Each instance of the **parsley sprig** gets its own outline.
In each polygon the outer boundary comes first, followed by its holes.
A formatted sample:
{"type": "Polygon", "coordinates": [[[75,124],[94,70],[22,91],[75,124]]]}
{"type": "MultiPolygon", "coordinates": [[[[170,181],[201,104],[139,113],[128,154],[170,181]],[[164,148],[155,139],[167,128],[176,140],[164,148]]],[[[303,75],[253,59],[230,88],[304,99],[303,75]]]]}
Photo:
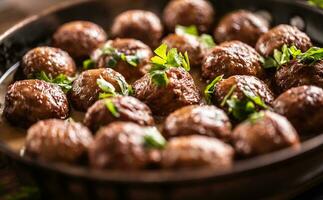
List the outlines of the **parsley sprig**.
{"type": "Polygon", "coordinates": [[[72,83],[75,79],[76,78],[69,77],[63,74],[59,74],[59,75],[53,78],[51,75],[48,75],[43,71],[40,72],[35,74],[35,78],[41,80],[51,83],[56,84],[61,87],[62,91],[63,89],[64,93],[67,93],[72,87],[72,83]]]}
{"type": "Polygon", "coordinates": [[[308,3],[311,5],[316,6],[323,9],[323,1],[321,0],[308,0],[308,3]]]}
{"type": "Polygon", "coordinates": [[[159,149],[163,149],[166,145],[166,141],[165,139],[155,127],[148,127],[146,128],[145,129],[145,133],[143,137],[143,143],[145,147],[150,148],[159,149]]]}
{"type": "Polygon", "coordinates": [[[217,83],[218,83],[223,79],[223,75],[219,75],[221,76],[217,76],[211,83],[207,85],[204,91],[204,95],[206,100],[208,104],[211,104],[212,102],[212,97],[215,91],[215,90],[217,83]]]}
{"type": "Polygon", "coordinates": [[[189,35],[197,38],[200,43],[206,48],[211,48],[215,46],[216,45],[211,35],[205,34],[201,34],[200,36],[197,29],[195,25],[187,26],[177,25],[175,29],[175,33],[179,35],[189,35]]]}
{"type": "Polygon", "coordinates": [[[111,97],[116,96],[119,94],[126,96],[131,94],[132,93],[132,89],[131,87],[123,78],[119,77],[115,77],[121,90],[120,93],[117,93],[115,88],[111,83],[107,81],[101,76],[97,79],[97,83],[98,87],[104,92],[99,93],[99,99],[103,99],[111,97]]]}
{"type": "Polygon", "coordinates": [[[263,111],[258,111],[260,112],[256,112],[252,114],[249,116],[248,121],[251,123],[255,123],[259,120],[263,118],[265,114],[263,111]]]}
{"type": "Polygon", "coordinates": [[[108,110],[114,117],[119,118],[120,116],[120,114],[117,108],[114,103],[113,103],[111,99],[105,99],[104,101],[105,105],[108,110]]]}

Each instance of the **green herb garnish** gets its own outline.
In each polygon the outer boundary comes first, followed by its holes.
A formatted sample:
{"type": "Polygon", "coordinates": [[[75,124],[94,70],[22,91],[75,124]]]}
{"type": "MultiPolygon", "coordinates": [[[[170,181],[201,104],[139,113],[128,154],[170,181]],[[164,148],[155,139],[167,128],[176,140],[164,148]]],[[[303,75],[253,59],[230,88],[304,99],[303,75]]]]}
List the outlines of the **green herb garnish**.
{"type": "Polygon", "coordinates": [[[86,59],[88,60],[84,60],[83,63],[83,69],[86,70],[91,69],[95,67],[95,62],[91,59],[86,59]]]}
{"type": "MultiPolygon", "coordinates": [[[[105,80],[101,75],[100,78],[97,79],[97,84],[99,87],[103,92],[99,94],[99,99],[103,99],[115,96],[118,94],[116,91],[115,87],[109,82],[105,80]]],[[[124,78],[116,76],[115,78],[119,86],[121,91],[120,92],[121,95],[125,95],[126,96],[132,94],[132,88],[124,79],[124,78]]]]}
{"type": "Polygon", "coordinates": [[[164,148],[166,144],[166,140],[164,138],[160,133],[155,127],[149,127],[145,129],[145,133],[143,137],[144,142],[144,146],[148,148],[161,149],[163,149],[164,148]]]}
{"type": "Polygon", "coordinates": [[[248,120],[250,123],[254,123],[263,118],[265,113],[262,111],[258,112],[256,112],[250,115],[248,119],[248,120]]]}
{"type": "Polygon", "coordinates": [[[113,103],[111,99],[105,99],[105,105],[106,107],[109,111],[114,117],[118,118],[120,117],[120,113],[119,113],[117,108],[114,103],[113,103]]]}
{"type": "Polygon", "coordinates": [[[308,0],[308,3],[311,5],[316,6],[323,9],[323,1],[321,0],[308,0]]]}
{"type": "Polygon", "coordinates": [[[61,87],[62,91],[63,89],[64,93],[67,93],[72,87],[72,82],[73,82],[75,78],[69,77],[63,74],[60,74],[54,78],[51,77],[51,75],[48,75],[43,71],[40,72],[35,74],[35,78],[41,80],[51,83],[55,84],[61,87]]]}
{"type": "Polygon", "coordinates": [[[217,76],[211,83],[207,85],[204,91],[204,95],[206,100],[208,104],[209,104],[213,103],[211,102],[212,96],[214,93],[216,84],[222,80],[223,79],[223,75],[219,75],[221,76],[217,76]]]}

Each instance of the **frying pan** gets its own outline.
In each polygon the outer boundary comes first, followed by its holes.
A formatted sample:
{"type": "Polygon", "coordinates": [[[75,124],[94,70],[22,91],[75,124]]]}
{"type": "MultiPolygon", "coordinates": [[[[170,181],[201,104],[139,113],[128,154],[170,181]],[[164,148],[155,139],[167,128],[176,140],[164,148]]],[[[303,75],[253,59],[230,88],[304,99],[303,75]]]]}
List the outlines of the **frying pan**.
{"type": "MultiPolygon", "coordinates": [[[[209,169],[203,169],[172,171],[161,170],[132,172],[117,170],[96,171],[85,167],[56,164],[33,160],[20,156],[9,147],[6,140],[0,140],[0,150],[5,156],[10,166],[15,169],[18,176],[22,181],[31,181],[39,187],[43,198],[48,199],[140,199],[232,199],[289,198],[322,180],[323,164],[322,160],[323,150],[323,133],[304,141],[300,151],[296,152],[288,148],[280,151],[246,160],[237,161],[233,169],[220,172],[209,169]]],[[[2,78],[8,75],[17,64],[26,50],[41,44],[46,44],[57,27],[63,23],[73,20],[89,20],[99,24],[108,30],[114,17],[123,10],[136,8],[150,10],[160,15],[167,1],[163,0],[120,0],[116,1],[108,0],[104,1],[82,1],[70,4],[66,3],[37,15],[30,17],[14,26],[0,37],[0,70],[2,78]]],[[[323,11],[308,5],[304,2],[298,1],[276,0],[213,0],[217,13],[216,18],[219,19],[223,14],[236,9],[246,9],[257,12],[264,13],[270,17],[272,25],[284,23],[299,22],[300,28],[308,34],[317,45],[323,45],[323,11]]]]}

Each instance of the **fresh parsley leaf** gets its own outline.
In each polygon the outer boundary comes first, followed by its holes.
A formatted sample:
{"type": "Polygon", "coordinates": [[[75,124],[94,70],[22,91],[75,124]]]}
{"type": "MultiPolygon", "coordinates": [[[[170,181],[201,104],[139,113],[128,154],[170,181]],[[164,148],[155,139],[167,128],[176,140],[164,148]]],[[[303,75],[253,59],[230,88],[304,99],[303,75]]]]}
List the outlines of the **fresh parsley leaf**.
{"type": "Polygon", "coordinates": [[[84,60],[83,63],[83,69],[86,70],[91,69],[95,67],[95,62],[91,59],[86,59],[88,60],[84,60]]]}
{"type": "Polygon", "coordinates": [[[195,25],[187,26],[177,25],[175,28],[175,33],[178,35],[186,35],[186,34],[194,36],[198,36],[199,34],[197,29],[195,25]]]}
{"type": "Polygon", "coordinates": [[[216,46],[216,45],[211,35],[206,34],[202,34],[199,38],[200,41],[203,46],[207,48],[211,48],[215,46],[216,46]]]}
{"type": "Polygon", "coordinates": [[[117,81],[121,91],[122,96],[123,95],[129,95],[131,93],[129,89],[129,86],[125,79],[123,77],[119,77],[117,76],[115,77],[117,81]]]}
{"type": "Polygon", "coordinates": [[[117,108],[114,103],[113,103],[111,99],[105,99],[105,105],[106,107],[114,117],[118,118],[120,117],[120,113],[119,113],[117,108]]]}
{"type": "Polygon", "coordinates": [[[229,91],[225,96],[222,101],[220,105],[222,108],[227,102],[228,98],[230,98],[235,90],[237,86],[235,85],[231,86],[231,87],[229,91]]]}
{"type": "Polygon", "coordinates": [[[212,102],[212,95],[213,95],[215,90],[216,84],[222,80],[223,79],[223,75],[219,75],[221,76],[217,76],[211,83],[207,85],[204,91],[204,95],[206,100],[208,104],[211,104],[212,102]]]}
{"type": "Polygon", "coordinates": [[[281,49],[282,50],[275,49],[272,57],[265,58],[265,59],[263,63],[264,68],[278,68],[283,65],[289,62],[291,58],[291,54],[289,50],[289,49],[286,44],[284,44],[281,49]]]}
{"type": "Polygon", "coordinates": [[[248,120],[250,123],[254,123],[263,118],[265,113],[262,111],[258,112],[256,112],[250,115],[248,119],[248,120]]]}
{"type": "Polygon", "coordinates": [[[155,71],[150,71],[149,73],[154,84],[159,87],[163,87],[167,86],[167,85],[169,81],[169,80],[166,74],[165,70],[153,70],[155,71]]]}
{"type": "Polygon", "coordinates": [[[60,74],[54,78],[53,78],[49,75],[48,75],[43,71],[40,72],[35,74],[35,78],[41,80],[51,83],[55,84],[61,87],[62,91],[63,89],[64,93],[67,93],[72,87],[72,82],[73,82],[75,78],[69,77],[63,74],[60,74]]]}
{"type": "Polygon", "coordinates": [[[99,99],[108,98],[106,97],[116,96],[117,94],[115,90],[115,87],[110,83],[104,79],[103,78],[101,75],[100,78],[97,79],[97,84],[99,87],[99,88],[104,92],[99,94],[99,99]]]}
{"type": "Polygon", "coordinates": [[[323,9],[323,1],[321,0],[308,0],[308,3],[311,5],[316,6],[323,9]]]}
{"type": "Polygon", "coordinates": [[[143,142],[145,147],[149,148],[158,149],[163,149],[166,145],[166,141],[165,139],[155,127],[149,127],[145,129],[145,133],[143,137],[144,142],[143,142]]]}
{"type": "Polygon", "coordinates": [[[259,98],[261,97],[255,94],[254,93],[250,88],[246,87],[242,89],[242,91],[246,97],[252,101],[257,105],[265,109],[269,108],[268,107],[262,100],[263,99],[259,98]]]}
{"type": "Polygon", "coordinates": [[[315,47],[311,47],[311,48],[306,51],[306,52],[299,54],[296,56],[299,61],[311,64],[315,63],[315,62],[323,59],[323,48],[315,47]]]}
{"type": "Polygon", "coordinates": [[[167,48],[168,48],[166,44],[161,44],[158,48],[154,50],[154,53],[162,59],[165,60],[167,60],[167,48]]]}

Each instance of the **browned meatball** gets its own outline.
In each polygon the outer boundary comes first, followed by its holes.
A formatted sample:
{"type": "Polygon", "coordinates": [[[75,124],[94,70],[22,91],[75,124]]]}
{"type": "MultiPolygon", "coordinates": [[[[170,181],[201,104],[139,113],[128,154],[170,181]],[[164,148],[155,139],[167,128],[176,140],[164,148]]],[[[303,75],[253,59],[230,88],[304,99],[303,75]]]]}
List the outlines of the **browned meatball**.
{"type": "Polygon", "coordinates": [[[215,138],[211,138],[203,136],[197,135],[193,135],[189,136],[184,136],[172,138],[168,143],[162,155],[162,166],[165,168],[186,168],[207,167],[211,167],[220,170],[226,170],[232,167],[233,162],[233,158],[234,152],[231,146],[228,145],[215,138]]]}
{"type": "Polygon", "coordinates": [[[49,119],[40,121],[33,125],[28,129],[25,144],[25,151],[26,155],[39,159],[49,161],[59,162],[74,163],[79,162],[86,154],[89,146],[92,141],[92,135],[88,129],[79,123],[55,119],[49,119]]]}
{"type": "Polygon", "coordinates": [[[234,130],[232,135],[235,148],[236,152],[240,155],[244,157],[253,156],[272,152],[283,148],[290,147],[297,149],[299,148],[299,141],[298,134],[288,120],[284,117],[272,112],[268,111],[261,111],[260,113],[256,113],[257,116],[247,120],[238,125],[234,130]]]}
{"type": "Polygon", "coordinates": [[[284,25],[279,25],[273,28],[259,38],[256,45],[256,49],[262,56],[267,57],[272,56],[275,49],[281,50],[280,49],[285,43],[288,47],[294,45],[303,52],[304,52],[312,46],[312,44],[310,38],[304,33],[299,30],[295,27],[288,25],[286,25],[282,24],[284,25]]]}
{"type": "Polygon", "coordinates": [[[66,23],[59,27],[57,31],[54,33],[52,42],[54,46],[62,49],[68,52],[71,56],[76,57],[82,57],[89,56],[93,50],[99,46],[106,41],[107,37],[106,33],[100,26],[91,22],[85,21],[71,21],[73,22],[66,23]]]}
{"type": "Polygon", "coordinates": [[[163,86],[159,87],[154,84],[149,74],[147,74],[133,84],[134,96],[148,105],[154,114],[162,116],[168,114],[181,107],[188,105],[197,104],[200,102],[201,98],[198,90],[191,75],[186,71],[182,68],[176,68],[172,67],[172,68],[166,70],[166,75],[169,79],[169,83],[165,87],[163,86]]]}
{"type": "Polygon", "coordinates": [[[190,59],[189,60],[192,65],[197,66],[201,65],[203,57],[204,51],[200,43],[195,36],[184,35],[171,34],[169,35],[163,39],[162,43],[166,44],[169,48],[176,48],[177,50],[183,54],[186,52],[188,53],[190,59]]]}
{"type": "Polygon", "coordinates": [[[313,86],[301,86],[299,87],[291,88],[279,96],[273,103],[273,107],[276,112],[286,117],[293,125],[300,134],[305,134],[322,133],[323,127],[323,89],[313,86]]]}
{"type": "Polygon", "coordinates": [[[220,75],[224,75],[225,78],[234,75],[251,75],[262,79],[264,72],[260,60],[260,55],[250,46],[239,41],[231,41],[229,42],[225,42],[219,45],[214,48],[207,54],[206,54],[202,63],[202,76],[206,79],[213,79],[220,75]]]}
{"type": "Polygon", "coordinates": [[[69,113],[69,107],[67,99],[64,93],[59,86],[52,84],[39,80],[24,80],[22,81],[18,81],[9,86],[6,94],[5,99],[4,116],[12,123],[16,125],[26,127],[38,121],[43,119],[54,118],[64,119],[68,117],[69,113]]]}
{"type": "Polygon", "coordinates": [[[128,82],[130,83],[138,79],[148,72],[150,68],[149,62],[153,54],[150,48],[139,40],[131,39],[116,39],[107,41],[104,45],[93,52],[91,57],[96,63],[97,67],[103,68],[108,67],[112,68],[123,75],[128,82]],[[116,50],[120,54],[122,53],[127,56],[135,56],[138,58],[136,66],[131,66],[128,62],[121,60],[123,59],[116,60],[111,53],[105,53],[105,49],[112,48],[116,50]],[[109,62],[114,61],[114,60],[118,62],[112,65],[114,66],[110,66],[109,62]]]}
{"type": "Polygon", "coordinates": [[[224,141],[228,141],[231,131],[231,124],[227,115],[220,109],[214,106],[210,106],[206,105],[202,106],[195,105],[191,105],[179,109],[169,115],[165,120],[163,132],[166,137],[174,137],[186,135],[203,135],[213,137],[224,140],[224,141]]]}
{"type": "Polygon", "coordinates": [[[269,23],[261,17],[251,12],[244,10],[235,11],[230,13],[223,17],[214,31],[214,36],[217,42],[221,43],[221,42],[233,40],[238,40],[254,47],[258,39],[261,35],[268,31],[269,23]]]}
{"type": "Polygon", "coordinates": [[[154,124],[154,119],[153,119],[151,111],[148,106],[133,97],[127,96],[119,96],[108,99],[100,100],[93,104],[88,110],[85,116],[84,120],[84,124],[88,127],[93,131],[97,131],[100,127],[115,121],[127,121],[136,123],[140,125],[144,125],[149,126],[154,124]],[[107,105],[111,102],[117,112],[113,113],[111,112],[107,105]]]}
{"type": "Polygon", "coordinates": [[[74,62],[72,58],[64,51],[60,49],[51,47],[37,47],[27,52],[22,59],[21,67],[25,77],[30,78],[34,78],[36,74],[42,71],[46,73],[48,76],[55,77],[62,74],[69,76],[74,76],[76,72],[76,67],[74,62]]]}
{"type": "Polygon", "coordinates": [[[158,44],[161,37],[163,33],[163,27],[161,23],[159,18],[153,13],[149,11],[139,10],[128,10],[118,15],[115,19],[112,26],[111,32],[114,37],[127,38],[132,38],[140,40],[151,47],[156,47],[158,44]]]}
{"type": "Polygon", "coordinates": [[[208,1],[204,0],[171,0],[165,8],[163,12],[163,20],[165,24],[169,31],[174,31],[176,25],[181,25],[186,26],[195,25],[200,32],[206,32],[212,27],[215,12],[212,6],[208,1]]]}
{"type": "Polygon", "coordinates": [[[323,60],[322,60],[312,65],[310,65],[295,61],[292,61],[284,65],[279,68],[275,75],[275,82],[278,90],[282,92],[294,87],[305,85],[315,85],[319,87],[323,88],[323,60]]]}
{"type": "Polygon", "coordinates": [[[100,92],[103,92],[97,84],[97,80],[102,77],[106,81],[110,83],[115,88],[117,92],[121,92],[120,82],[127,83],[122,75],[110,68],[102,68],[100,69],[95,69],[83,71],[73,83],[72,88],[70,94],[70,100],[76,110],[85,111],[93,104],[98,100],[100,92]]]}
{"type": "Polygon", "coordinates": [[[90,163],[91,167],[101,169],[141,169],[150,167],[150,166],[160,162],[161,156],[159,150],[154,148],[151,148],[145,144],[145,139],[146,135],[152,132],[158,133],[157,129],[150,127],[143,127],[138,125],[134,123],[126,122],[114,122],[102,128],[98,131],[94,140],[89,149],[89,155],[90,163]]]}

